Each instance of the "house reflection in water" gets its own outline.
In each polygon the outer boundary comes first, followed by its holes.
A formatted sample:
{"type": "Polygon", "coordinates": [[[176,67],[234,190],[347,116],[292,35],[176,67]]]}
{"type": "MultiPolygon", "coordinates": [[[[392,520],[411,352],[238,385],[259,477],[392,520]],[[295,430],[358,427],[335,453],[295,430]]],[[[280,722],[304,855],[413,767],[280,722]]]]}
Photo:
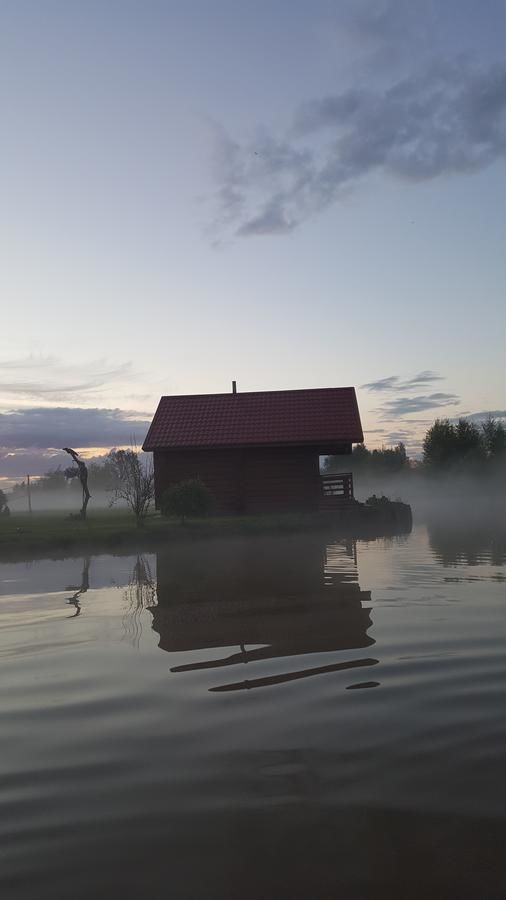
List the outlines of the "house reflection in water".
{"type": "Polygon", "coordinates": [[[158,605],[150,609],[153,619],[153,628],[160,636],[159,647],[169,652],[187,654],[192,651],[211,650],[204,660],[200,651],[198,660],[186,659],[170,668],[173,673],[224,669],[247,663],[260,663],[248,670],[248,679],[234,680],[211,687],[211,691],[231,691],[279,684],[319,674],[373,665],[378,661],[367,656],[356,658],[332,658],[332,654],[369,647],[375,642],[367,633],[372,623],[370,615],[370,592],[359,590],[355,543],[342,541],[327,544],[315,535],[308,537],[254,538],[204,543],[157,555],[157,583],[158,605]],[[288,669],[284,663],[281,672],[272,671],[267,662],[315,654],[309,665],[298,658],[288,669]],[[217,655],[216,648],[227,650],[217,655]]]}

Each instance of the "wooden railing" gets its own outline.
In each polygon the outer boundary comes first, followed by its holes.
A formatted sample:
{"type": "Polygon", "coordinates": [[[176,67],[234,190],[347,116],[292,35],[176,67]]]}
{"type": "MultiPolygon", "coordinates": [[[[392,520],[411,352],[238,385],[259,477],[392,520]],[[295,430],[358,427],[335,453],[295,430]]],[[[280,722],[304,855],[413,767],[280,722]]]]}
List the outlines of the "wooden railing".
{"type": "Polygon", "coordinates": [[[323,498],[328,500],[349,499],[353,499],[353,477],[352,473],[334,473],[330,474],[325,474],[321,475],[322,492],[323,498]]]}

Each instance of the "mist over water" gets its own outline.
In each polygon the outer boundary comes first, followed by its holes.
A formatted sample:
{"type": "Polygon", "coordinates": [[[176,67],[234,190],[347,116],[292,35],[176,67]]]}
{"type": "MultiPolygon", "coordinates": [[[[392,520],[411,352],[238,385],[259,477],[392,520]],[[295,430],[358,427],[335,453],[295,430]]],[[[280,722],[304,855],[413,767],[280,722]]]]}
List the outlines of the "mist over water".
{"type": "Polygon", "coordinates": [[[506,501],[506,482],[504,474],[484,477],[466,473],[430,474],[420,471],[408,471],[390,475],[373,475],[361,472],[354,475],[355,496],[359,501],[364,501],[373,494],[386,496],[392,500],[401,500],[411,505],[415,519],[419,522],[440,521],[451,527],[466,528],[481,522],[497,528],[506,527],[506,519],[504,512],[506,501]]]}
{"type": "Polygon", "coordinates": [[[177,898],[278,897],[504,897],[506,885],[503,862],[506,798],[504,768],[506,681],[505,553],[500,533],[417,525],[411,534],[362,542],[320,535],[200,541],[131,556],[92,556],[0,564],[0,705],[3,720],[0,783],[1,894],[14,900],[59,900],[65,898],[166,896],[168,891],[177,898]]]}

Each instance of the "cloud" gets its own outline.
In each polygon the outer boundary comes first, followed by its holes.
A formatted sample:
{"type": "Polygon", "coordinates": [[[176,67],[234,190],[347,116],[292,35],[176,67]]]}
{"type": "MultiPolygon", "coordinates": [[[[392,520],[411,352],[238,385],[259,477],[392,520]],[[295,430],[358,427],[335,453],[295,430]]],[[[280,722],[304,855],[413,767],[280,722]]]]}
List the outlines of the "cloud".
{"type": "Polygon", "coordinates": [[[68,364],[54,357],[31,356],[16,360],[0,360],[0,397],[4,406],[11,400],[17,402],[35,402],[39,400],[47,402],[75,402],[82,398],[90,399],[100,394],[102,388],[114,382],[119,382],[126,379],[131,380],[134,376],[130,362],[115,366],[107,366],[104,360],[93,361],[87,364],[68,364]],[[31,375],[30,379],[26,379],[27,372],[31,375]]]}
{"type": "Polygon", "coordinates": [[[23,408],[0,414],[0,426],[1,442],[5,453],[21,448],[45,450],[66,446],[77,447],[103,447],[127,444],[134,439],[140,444],[145,437],[150,419],[146,414],[116,409],[95,409],[60,407],[23,408]]]}
{"type": "Polygon", "coordinates": [[[424,370],[413,377],[402,381],[399,375],[388,376],[378,380],[361,385],[361,388],[376,392],[389,391],[401,391],[412,390],[418,387],[424,387],[427,385],[438,381],[445,380],[445,377],[431,370],[424,370]]]}
{"type": "Polygon", "coordinates": [[[354,87],[303,103],[295,110],[291,126],[281,138],[260,130],[244,143],[235,142],[222,128],[216,134],[215,172],[217,181],[215,227],[242,236],[288,233],[309,218],[336,203],[346,194],[375,173],[382,172],[414,184],[448,175],[473,173],[506,156],[506,65],[473,66],[460,60],[456,62],[433,63],[417,73],[405,76],[386,86],[354,87]]]}
{"type": "Polygon", "coordinates": [[[386,436],[386,438],[389,443],[393,443],[404,442],[412,438],[413,434],[411,431],[407,430],[391,431],[386,436]]]}
{"type": "Polygon", "coordinates": [[[445,380],[445,377],[431,370],[424,370],[412,378],[405,381],[400,387],[401,390],[406,390],[418,386],[422,386],[433,383],[433,382],[445,380]]]}
{"type": "Polygon", "coordinates": [[[374,43],[378,43],[397,46],[400,41],[405,41],[409,38],[410,45],[414,39],[420,39],[420,29],[425,33],[428,26],[435,21],[429,7],[425,3],[423,10],[424,15],[420,15],[421,10],[419,4],[410,3],[405,0],[346,0],[341,8],[340,21],[351,35],[356,35],[360,43],[369,40],[374,43]]]}
{"type": "Polygon", "coordinates": [[[381,391],[392,390],[397,388],[400,378],[398,375],[392,375],[372,382],[361,385],[361,389],[366,389],[370,391],[381,391]]]}
{"type": "Polygon", "coordinates": [[[378,411],[384,419],[403,416],[412,413],[416,413],[431,409],[436,409],[445,408],[449,406],[455,406],[460,403],[460,399],[456,394],[437,392],[429,395],[424,395],[408,397],[403,396],[387,401],[380,407],[378,411]]]}

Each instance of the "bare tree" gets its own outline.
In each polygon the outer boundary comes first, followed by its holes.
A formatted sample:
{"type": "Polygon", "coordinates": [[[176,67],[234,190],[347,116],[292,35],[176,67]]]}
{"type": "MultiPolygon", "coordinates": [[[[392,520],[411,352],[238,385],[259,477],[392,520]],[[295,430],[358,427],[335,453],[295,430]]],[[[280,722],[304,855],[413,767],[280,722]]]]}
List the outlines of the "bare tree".
{"type": "Polygon", "coordinates": [[[112,503],[123,500],[134,514],[137,526],[142,526],[154,496],[154,472],[151,460],[142,463],[136,449],[110,451],[109,457],[117,482],[112,503]]]}
{"type": "Polygon", "coordinates": [[[70,478],[79,477],[82,489],[82,506],[80,511],[80,515],[83,519],[86,518],[87,505],[91,497],[88,487],[88,473],[86,465],[83,460],[80,459],[76,451],[70,448],[63,448],[64,452],[68,453],[73,459],[76,465],[76,468],[70,468],[65,471],[65,477],[70,478]]]}

